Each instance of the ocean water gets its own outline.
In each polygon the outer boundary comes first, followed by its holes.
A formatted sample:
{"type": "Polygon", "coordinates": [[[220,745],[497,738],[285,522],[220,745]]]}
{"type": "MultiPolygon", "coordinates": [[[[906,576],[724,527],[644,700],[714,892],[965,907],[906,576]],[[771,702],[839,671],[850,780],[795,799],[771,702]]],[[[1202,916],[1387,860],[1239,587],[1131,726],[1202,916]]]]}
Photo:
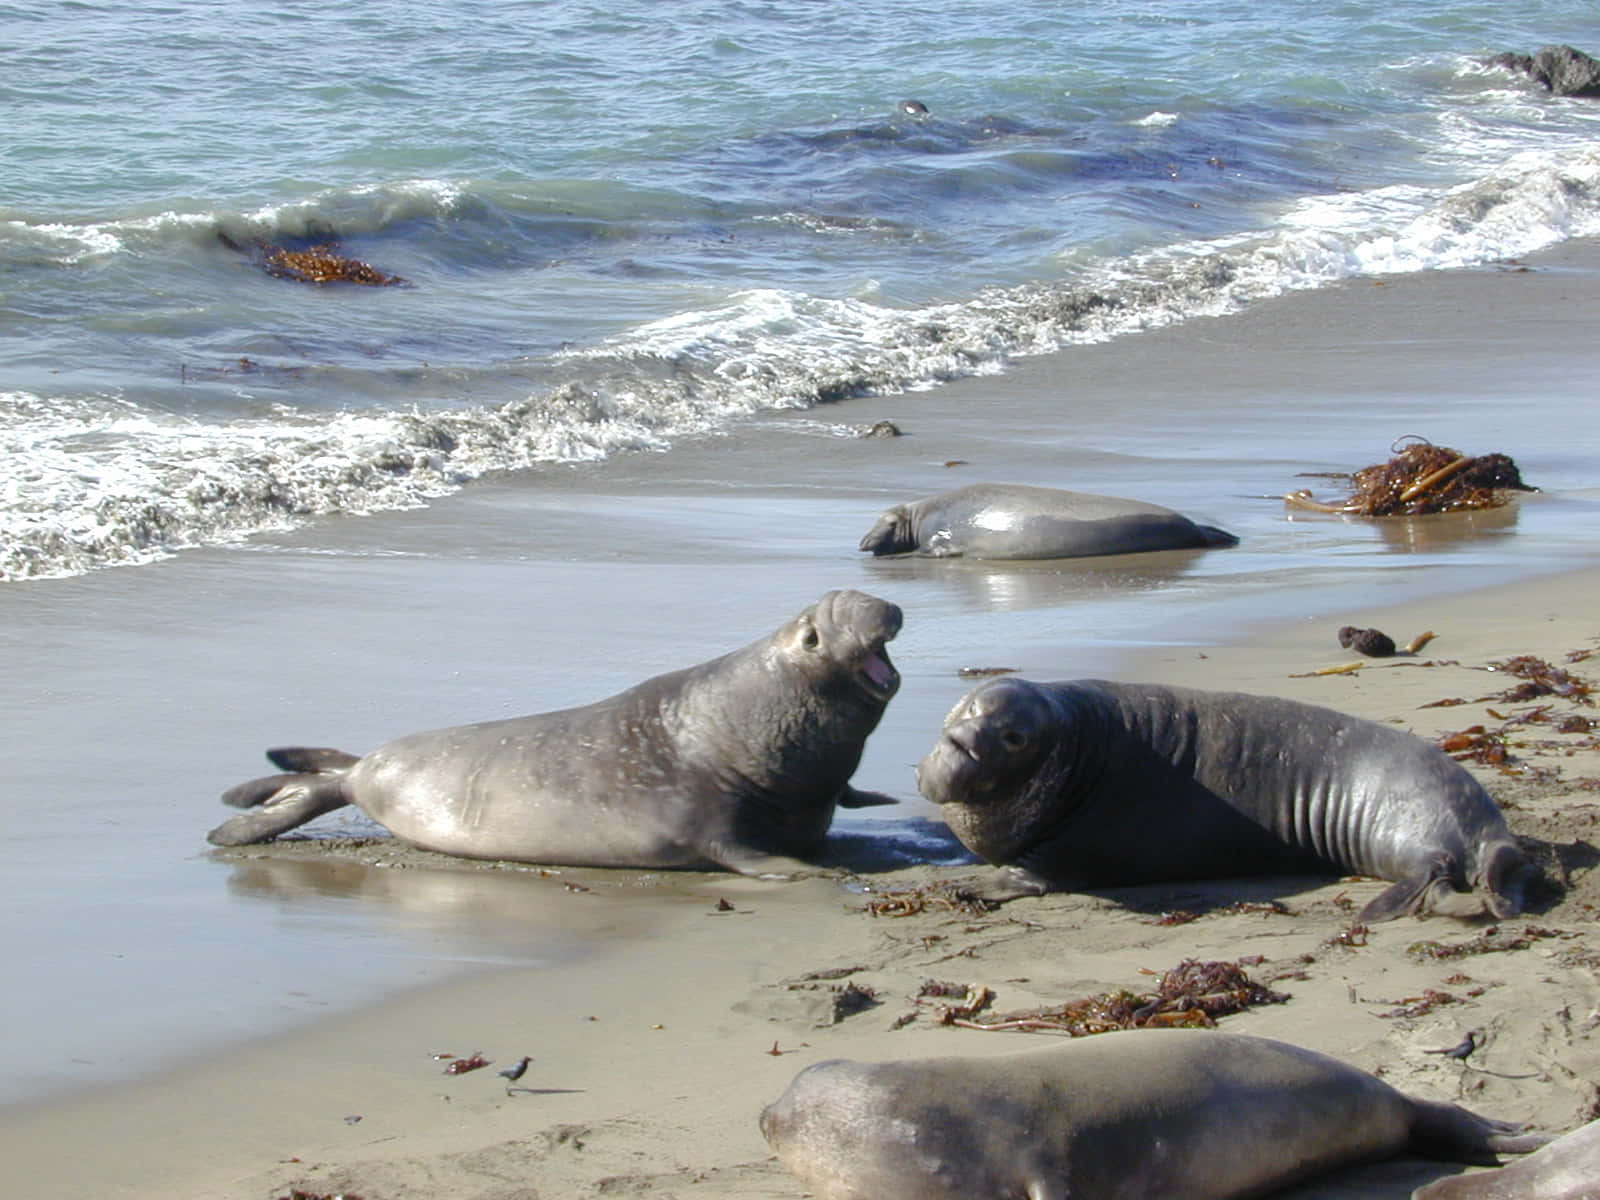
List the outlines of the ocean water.
{"type": "Polygon", "coordinates": [[[909,612],[893,653],[907,680],[864,758],[859,782],[907,801],[840,822],[875,844],[917,833],[912,764],[964,683],[954,669],[1030,662],[1063,674],[1112,671],[1139,647],[1207,645],[1287,612],[1286,594],[1397,601],[1594,560],[1594,416],[1535,408],[1576,390],[1560,352],[1469,372],[1428,357],[1404,378],[1354,389],[1284,370],[1292,320],[1228,363],[1239,389],[1149,351],[1137,412],[1098,401],[1094,358],[1177,322],[1242,311],[1290,291],[1502,261],[1600,232],[1600,109],[1480,65],[1487,54],[1560,42],[1600,51],[1600,11],[1591,4],[1336,4],[1009,4],[446,4],[388,2],[343,11],[304,4],[0,5],[0,450],[0,726],[3,730],[0,936],[25,983],[0,997],[0,1107],[121,1080],[466,970],[556,962],[642,926],[628,904],[512,875],[214,859],[203,842],[223,788],[265,768],[261,748],[297,741],[362,750],[405,732],[586,702],[757,638],[829,586],[878,590],[909,612]],[[867,560],[852,548],[879,508],[951,477],[940,461],[968,455],[1026,478],[1170,503],[1242,535],[1239,549],[1170,561],[1002,565],[867,560]],[[1514,455],[1545,493],[1505,513],[1390,529],[1326,519],[1288,521],[1274,495],[1305,469],[1364,465],[1406,432],[1514,455]],[[274,253],[330,244],[403,284],[307,284],[271,274],[274,253]],[[1063,349],[1083,388],[1010,393],[1035,356],[1063,349]],[[837,436],[887,411],[915,435],[886,442],[837,436]]]}
{"type": "Polygon", "coordinates": [[[1018,356],[1119,335],[1342,279],[1493,261],[1600,230],[1600,104],[1547,96],[1534,83],[1481,65],[1488,54],[1562,42],[1600,50],[1600,14],[1591,3],[1334,3],[1314,10],[1277,0],[1174,6],[1115,0],[1068,5],[1022,0],[1003,9],[930,0],[800,5],[731,0],[669,4],[432,3],[389,0],[362,6],[167,3],[4,5],[4,162],[0,191],[0,581],[33,581],[122,567],[327,517],[421,506],[496,472],[659,449],[774,408],[808,408],[1002,369],[1018,356]],[[273,253],[321,246],[404,281],[390,286],[300,282],[269,273],[273,253]]]}

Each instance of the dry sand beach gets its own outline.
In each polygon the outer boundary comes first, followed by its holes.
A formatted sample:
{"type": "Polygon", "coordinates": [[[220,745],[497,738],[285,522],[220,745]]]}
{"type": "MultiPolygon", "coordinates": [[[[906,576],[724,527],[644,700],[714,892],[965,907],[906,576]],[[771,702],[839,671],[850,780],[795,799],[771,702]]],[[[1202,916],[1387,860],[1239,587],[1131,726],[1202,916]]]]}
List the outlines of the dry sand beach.
{"type": "MultiPolygon", "coordinates": [[[[943,1022],[941,1012],[974,985],[993,993],[971,1021],[1053,1010],[1102,992],[1152,992],[1163,973],[1187,960],[1235,963],[1286,999],[1220,1018],[1221,1028],[1297,1041],[1378,1073],[1399,1088],[1562,1132],[1600,1113],[1600,939],[1596,933],[1600,744],[1594,706],[1580,693],[1501,698],[1519,682],[1496,666],[1527,654],[1600,687],[1600,538],[1508,581],[1467,564],[1372,581],[1247,591],[1239,603],[1090,653],[1057,624],[1029,640],[1026,604],[978,638],[984,613],[955,613],[943,629],[912,602],[925,574],[859,565],[791,596],[796,609],[827,586],[865,586],[907,605],[906,683],[874,741],[862,784],[911,798],[908,769],[935,736],[938,713],[965,687],[958,666],[1012,666],[1037,679],[1096,674],[1289,696],[1405,727],[1428,739],[1477,727],[1505,737],[1506,765],[1472,764],[1550,874],[1552,890],[1527,916],[1496,924],[1473,911],[1358,929],[1353,913],[1382,886],[1372,880],[1239,880],[1025,899],[989,911],[958,899],[979,865],[883,867],[867,832],[839,841],[834,861],[866,868],[847,878],[779,884],[705,873],[657,874],[463,864],[363,840],[293,841],[217,854],[237,885],[293,895],[336,871],[378,904],[396,877],[424,877],[438,906],[515,905],[592,949],[540,968],[487,970],[217,1054],[150,1078],[0,1112],[0,1151],[30,1198],[362,1196],[363,1200],[509,1200],[595,1196],[796,1198],[805,1192],[767,1153],[755,1117],[804,1065],[824,1059],[1001,1054],[1067,1036],[1060,1031],[989,1031],[943,1022]],[[1426,629],[1437,635],[1416,658],[1372,661],[1350,674],[1313,673],[1351,660],[1333,638],[1341,624],[1378,626],[1403,642],[1426,629]],[[1436,1054],[1476,1029],[1482,1045],[1463,1062],[1436,1054]],[[527,1053],[535,1060],[512,1092],[495,1073],[527,1053]],[[479,1053],[493,1061],[480,1071],[448,1075],[449,1057],[479,1053]]],[[[1545,257],[1534,271],[1484,270],[1275,300],[1266,310],[1021,365],[1003,379],[962,381],[919,400],[921,441],[851,442],[831,461],[843,487],[861,485],[863,455],[878,455],[870,496],[912,486],[912,459],[979,457],[1010,437],[1019,471],[1047,483],[1001,406],[987,434],[961,408],[965,398],[1047,388],[1066,370],[1111,394],[1185,386],[1291,404],[1341,388],[1492,389],[1495,363],[1533,374],[1538,392],[1583,408],[1560,455],[1592,460],[1593,301],[1600,296],[1600,252],[1578,245],[1545,257]]],[[[1298,1189],[1292,1196],[1395,1200],[1455,1167],[1406,1161],[1369,1167],[1298,1189]]],[[[662,496],[695,477],[693,450],[653,467],[662,496]]],[[[198,783],[186,797],[197,843],[219,811],[198,783]]],[[[320,622],[361,621],[355,601],[333,597],[320,622]]],[[[606,465],[597,487],[648,470],[637,461],[606,465]]],[[[228,747],[243,779],[261,746],[228,747]]],[[[888,402],[859,406],[866,419],[894,413],[888,402]]],[[[512,528],[485,523],[486,545],[512,528]]],[[[1418,431],[1384,426],[1371,441],[1418,431]]]]}

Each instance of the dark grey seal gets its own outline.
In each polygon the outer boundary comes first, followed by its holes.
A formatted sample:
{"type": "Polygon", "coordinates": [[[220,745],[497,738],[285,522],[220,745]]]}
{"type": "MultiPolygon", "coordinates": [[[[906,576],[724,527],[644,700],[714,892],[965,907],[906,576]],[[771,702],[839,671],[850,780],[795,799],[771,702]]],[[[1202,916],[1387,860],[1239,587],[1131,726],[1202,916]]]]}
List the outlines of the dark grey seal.
{"type": "Polygon", "coordinates": [[[860,542],[859,549],[880,556],[913,552],[934,557],[963,556],[984,559],[1040,559],[1100,556],[1162,550],[1233,546],[1238,539],[1222,530],[1199,524],[1172,510],[1139,501],[1057,489],[1011,484],[979,483],[889,508],[860,542]]]}
{"type": "Polygon", "coordinates": [[[1497,918],[1522,911],[1525,886],[1533,872],[1493,801],[1467,770],[1414,735],[1324,708],[1272,697],[1094,680],[1041,683],[1006,677],[970,691],[947,716],[941,737],[917,767],[919,787],[965,845],[986,860],[1010,868],[1019,891],[1068,890],[1186,879],[1339,871],[1396,881],[1363,909],[1362,920],[1373,921],[1425,910],[1444,890],[1478,891],[1497,918]]]}
{"type": "Polygon", "coordinates": [[[804,1069],[760,1118],[761,1129],[779,1158],[821,1200],[973,1200],[980,1197],[1037,1200],[1217,1200],[1258,1195],[1338,1168],[1406,1153],[1477,1163],[1494,1162],[1496,1153],[1531,1150],[1549,1139],[1449,1104],[1406,1096],[1370,1074],[1313,1051],[1262,1038],[1197,1030],[1134,1030],[1071,1041],[1046,1049],[990,1058],[942,1058],[870,1064],[833,1059],[804,1069]]]}
{"type": "Polygon", "coordinates": [[[1413,1192],[1412,1200],[1600,1200],[1600,1121],[1593,1121],[1554,1141],[1523,1160],[1498,1170],[1457,1176],[1437,1181],[1413,1192]]]}
{"type": "Polygon", "coordinates": [[[849,787],[867,740],[900,682],[884,648],[903,624],[899,607],[858,591],[831,591],[766,638],[710,662],[653,678],[604,701],[573,709],[411,735],[357,758],[339,751],[301,748],[269,751],[268,758],[289,773],[241,784],[223,795],[225,803],[254,810],[225,822],[208,836],[215,845],[262,842],[328,811],[351,803],[406,842],[431,850],[469,857],[580,865],[661,868],[725,868],[750,875],[781,876],[805,872],[801,860],[822,843],[837,805],[856,807],[895,801],[849,787]]]}

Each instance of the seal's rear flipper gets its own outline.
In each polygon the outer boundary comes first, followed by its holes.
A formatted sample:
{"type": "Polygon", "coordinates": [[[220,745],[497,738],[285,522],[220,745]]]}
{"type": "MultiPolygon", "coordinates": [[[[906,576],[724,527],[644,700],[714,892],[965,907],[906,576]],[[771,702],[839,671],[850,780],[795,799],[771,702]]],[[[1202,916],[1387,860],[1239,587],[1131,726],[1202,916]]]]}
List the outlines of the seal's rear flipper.
{"type": "Polygon", "coordinates": [[[1554,1140],[1553,1134],[1529,1130],[1527,1126],[1498,1121],[1483,1117],[1448,1102],[1425,1100],[1408,1095],[1415,1112],[1409,1148],[1421,1156],[1488,1166],[1499,1165],[1497,1155],[1501,1153],[1529,1153],[1554,1140]]]}
{"type": "Polygon", "coordinates": [[[1217,527],[1197,524],[1196,529],[1201,533],[1203,540],[1202,545],[1206,547],[1231,547],[1239,544],[1239,537],[1217,527]]]}
{"type": "Polygon", "coordinates": [[[357,756],[333,748],[317,747],[285,747],[270,749],[266,753],[267,759],[284,771],[296,773],[315,773],[341,770],[352,766],[359,760],[357,756]]]}
{"type": "Polygon", "coordinates": [[[223,796],[225,800],[236,793],[244,795],[254,786],[274,783],[278,784],[264,801],[251,801],[258,807],[224,822],[209,833],[206,838],[212,845],[229,846],[252,844],[270,840],[280,834],[349,803],[343,792],[341,777],[326,775],[291,775],[273,777],[238,786],[223,796]]]}
{"type": "Polygon", "coordinates": [[[221,796],[222,803],[231,807],[242,808],[253,808],[268,803],[281,788],[299,779],[299,773],[276,775],[254,779],[227,789],[221,796]]]}

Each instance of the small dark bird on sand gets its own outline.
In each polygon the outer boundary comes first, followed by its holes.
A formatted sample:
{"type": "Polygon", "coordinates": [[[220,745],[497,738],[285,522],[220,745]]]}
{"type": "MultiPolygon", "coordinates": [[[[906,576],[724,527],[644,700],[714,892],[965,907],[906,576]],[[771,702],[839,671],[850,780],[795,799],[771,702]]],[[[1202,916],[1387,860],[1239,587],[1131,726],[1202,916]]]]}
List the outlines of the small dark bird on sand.
{"type": "Polygon", "coordinates": [[[1458,1060],[1464,1060],[1468,1057],[1478,1048],[1480,1035],[1476,1029],[1467,1033],[1462,1041],[1456,1045],[1446,1049],[1424,1049],[1422,1053],[1435,1054],[1458,1060]]]}
{"type": "Polygon", "coordinates": [[[532,1056],[523,1056],[517,1063],[497,1073],[508,1080],[507,1093],[509,1095],[514,1084],[522,1078],[532,1060],[532,1056]]]}

